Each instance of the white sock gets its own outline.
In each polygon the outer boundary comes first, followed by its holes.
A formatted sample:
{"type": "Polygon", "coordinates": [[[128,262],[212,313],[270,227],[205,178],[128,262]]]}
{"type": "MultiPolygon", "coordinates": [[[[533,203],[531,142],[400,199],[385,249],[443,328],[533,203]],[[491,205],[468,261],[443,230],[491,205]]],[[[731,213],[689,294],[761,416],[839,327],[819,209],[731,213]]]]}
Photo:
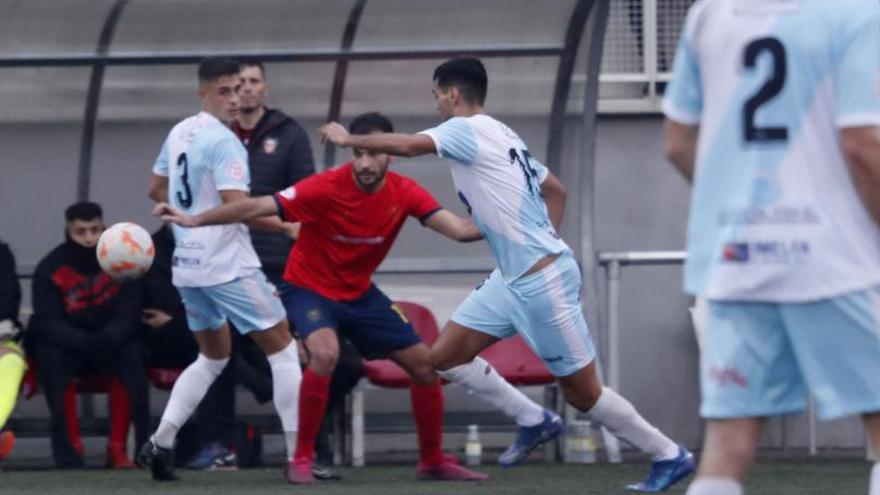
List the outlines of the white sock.
{"type": "Polygon", "coordinates": [[[159,426],[153,437],[154,443],[163,448],[172,448],[178,430],[189,418],[219,374],[221,373],[228,362],[229,358],[216,360],[207,358],[201,352],[195,361],[188,366],[181,374],[174,385],[159,426]]]}
{"type": "Polygon", "coordinates": [[[872,468],[870,477],[869,486],[869,495],[880,495],[880,463],[875,463],[872,468]]]}
{"type": "Polygon", "coordinates": [[[604,387],[602,393],[594,406],[587,413],[590,418],[603,426],[616,436],[623,439],[644,452],[651,454],[654,461],[674,459],[679,453],[678,445],[641,417],[632,404],[608,387],[604,387]]]}
{"type": "Polygon", "coordinates": [[[297,349],[296,341],[292,341],[286,348],[267,357],[271,368],[273,384],[273,401],[281,422],[286,444],[288,459],[292,459],[296,448],[296,432],[298,428],[298,409],[299,393],[302,376],[297,349]]]}
{"type": "Polygon", "coordinates": [[[699,477],[692,482],[685,495],[743,495],[743,490],[741,485],[737,480],[730,478],[706,477],[699,477]]]}
{"type": "Polygon", "coordinates": [[[543,408],[532,401],[498,374],[491,365],[481,358],[477,356],[473,361],[444,371],[437,371],[441,376],[452,382],[463,386],[470,392],[502,411],[506,415],[514,419],[519,426],[533,426],[543,422],[543,408]]]}

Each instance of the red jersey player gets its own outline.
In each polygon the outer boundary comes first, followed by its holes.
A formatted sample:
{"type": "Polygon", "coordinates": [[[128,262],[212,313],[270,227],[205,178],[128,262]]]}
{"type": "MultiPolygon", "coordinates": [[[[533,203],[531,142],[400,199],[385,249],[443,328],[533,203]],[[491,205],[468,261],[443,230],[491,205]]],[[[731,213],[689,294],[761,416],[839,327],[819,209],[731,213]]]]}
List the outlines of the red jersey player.
{"type": "MultiPolygon", "coordinates": [[[[250,198],[188,217],[166,205],[158,205],[155,212],[166,220],[189,226],[197,226],[239,222],[262,216],[280,214],[285,220],[302,222],[299,237],[288,259],[280,292],[293,326],[304,341],[311,357],[302,381],[297,449],[288,469],[288,479],[297,483],[314,483],[310,468],[314,457],[314,445],[326,408],[330,379],[339,355],[338,332],[348,338],[366,359],[390,358],[406,370],[412,379],[411,394],[419,441],[420,459],[417,474],[420,479],[443,480],[486,480],[487,475],[467,470],[442,454],[443,395],[428,349],[399,310],[371,281],[372,274],[387,254],[406,219],[412,215],[426,226],[452,239],[463,242],[482,239],[478,229],[469,219],[461,218],[442,208],[432,195],[412,179],[387,170],[390,163],[390,155],[355,149],[353,162],[308,178],[272,196],[250,198]]],[[[377,113],[368,113],[355,118],[350,125],[351,134],[367,134],[393,131],[390,120],[377,113]]]]}

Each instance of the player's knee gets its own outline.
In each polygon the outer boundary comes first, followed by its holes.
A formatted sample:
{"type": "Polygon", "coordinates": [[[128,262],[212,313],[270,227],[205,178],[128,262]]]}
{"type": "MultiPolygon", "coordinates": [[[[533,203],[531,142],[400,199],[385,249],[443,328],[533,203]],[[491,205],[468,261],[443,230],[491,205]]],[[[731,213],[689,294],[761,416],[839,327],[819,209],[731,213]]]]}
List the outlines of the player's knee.
{"type": "Polygon", "coordinates": [[[411,378],[414,383],[418,385],[431,385],[437,382],[438,376],[434,368],[429,361],[417,365],[412,369],[411,378]]]}
{"type": "Polygon", "coordinates": [[[325,376],[331,374],[335,368],[339,358],[339,353],[338,348],[328,347],[321,346],[315,349],[309,349],[309,368],[314,372],[319,375],[325,376]]]}
{"type": "Polygon", "coordinates": [[[464,363],[461,359],[456,357],[454,354],[432,349],[430,355],[430,359],[434,370],[441,371],[447,371],[464,363]]]}

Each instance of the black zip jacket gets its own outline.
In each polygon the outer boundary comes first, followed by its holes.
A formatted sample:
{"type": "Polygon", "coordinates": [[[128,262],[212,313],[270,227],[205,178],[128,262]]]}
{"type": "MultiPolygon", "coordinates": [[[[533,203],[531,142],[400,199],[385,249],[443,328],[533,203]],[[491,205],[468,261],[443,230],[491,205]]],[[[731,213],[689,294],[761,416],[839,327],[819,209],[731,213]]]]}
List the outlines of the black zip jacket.
{"type": "Polygon", "coordinates": [[[16,266],[14,257],[7,244],[0,241],[0,321],[11,319],[17,326],[21,300],[21,290],[19,281],[16,274],[16,266]]]}
{"type": "MultiPolygon", "coordinates": [[[[286,188],[304,178],[315,173],[315,168],[308,135],[299,123],[279,110],[268,109],[253,130],[250,141],[246,146],[248,151],[251,182],[251,196],[269,195],[286,188]]],[[[283,234],[256,229],[251,229],[251,238],[264,270],[270,278],[280,277],[293,242],[283,234]]],[[[232,128],[240,136],[240,127],[235,123],[232,128]]]]}

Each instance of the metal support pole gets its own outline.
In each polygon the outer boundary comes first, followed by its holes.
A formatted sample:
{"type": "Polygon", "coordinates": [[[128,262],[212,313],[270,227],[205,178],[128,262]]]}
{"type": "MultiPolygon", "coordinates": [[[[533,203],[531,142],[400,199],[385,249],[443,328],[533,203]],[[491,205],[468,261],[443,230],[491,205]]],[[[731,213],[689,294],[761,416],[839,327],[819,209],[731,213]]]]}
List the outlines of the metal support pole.
{"type": "Polygon", "coordinates": [[[657,34],[658,11],[657,10],[657,0],[643,0],[642,22],[644,54],[643,65],[648,82],[648,95],[653,100],[656,96],[657,68],[658,41],[657,34]]]}
{"type": "Polygon", "coordinates": [[[608,291],[607,298],[608,346],[608,358],[606,364],[608,371],[608,384],[613,389],[619,391],[620,387],[619,354],[619,306],[620,260],[613,260],[609,262],[607,269],[607,287],[608,291]]]}
{"type": "Polygon", "coordinates": [[[808,397],[808,407],[807,411],[808,415],[808,427],[809,449],[809,456],[817,456],[817,429],[816,416],[815,403],[812,397],[808,397]]]}
{"type": "Polygon", "coordinates": [[[353,467],[362,467],[365,465],[364,420],[364,394],[362,389],[358,386],[351,392],[352,410],[351,416],[352,418],[352,430],[351,435],[352,449],[352,458],[351,463],[353,467]]]}

